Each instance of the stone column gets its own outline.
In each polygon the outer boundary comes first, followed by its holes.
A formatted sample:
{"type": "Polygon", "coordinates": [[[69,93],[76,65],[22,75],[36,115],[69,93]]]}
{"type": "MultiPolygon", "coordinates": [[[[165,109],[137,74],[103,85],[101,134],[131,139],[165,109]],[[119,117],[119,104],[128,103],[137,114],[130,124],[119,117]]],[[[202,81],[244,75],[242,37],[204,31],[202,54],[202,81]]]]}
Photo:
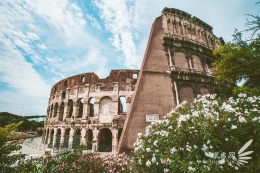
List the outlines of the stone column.
{"type": "Polygon", "coordinates": [[[118,140],[118,130],[116,127],[112,129],[112,153],[115,154],[116,154],[117,150],[118,140]]]}
{"type": "Polygon", "coordinates": [[[100,99],[96,99],[95,97],[94,108],[94,117],[98,116],[99,112],[99,103],[100,99]]]}
{"type": "Polygon", "coordinates": [[[51,129],[49,129],[49,132],[47,142],[46,144],[49,145],[50,143],[51,133],[51,129]]]}
{"type": "Polygon", "coordinates": [[[84,99],[83,106],[83,112],[82,119],[86,119],[88,115],[87,115],[89,107],[88,106],[88,99],[84,99]]]}
{"type": "Polygon", "coordinates": [[[69,139],[69,144],[68,148],[72,148],[73,141],[74,133],[74,129],[72,128],[71,127],[69,139]]]}
{"type": "Polygon", "coordinates": [[[54,129],[53,143],[53,148],[55,146],[56,142],[57,132],[57,128],[54,129]]]}
{"type": "Polygon", "coordinates": [[[63,148],[64,144],[65,132],[65,128],[63,127],[61,127],[61,133],[60,144],[60,148],[63,148]]]}
{"type": "Polygon", "coordinates": [[[63,120],[64,122],[67,116],[68,102],[66,100],[64,103],[64,109],[63,116],[63,120]]]}
{"type": "Polygon", "coordinates": [[[70,92],[70,88],[67,88],[66,91],[66,99],[69,99],[70,92]]]}
{"type": "Polygon", "coordinates": [[[74,90],[74,94],[77,96],[78,96],[79,86],[75,86],[74,90]]]}
{"type": "Polygon", "coordinates": [[[84,128],[82,128],[81,133],[81,138],[80,145],[86,145],[86,138],[85,140],[86,133],[86,129],[84,128]]]}
{"type": "Polygon", "coordinates": [[[97,127],[96,126],[93,130],[93,141],[97,141],[96,142],[92,144],[92,150],[93,152],[98,151],[98,137],[99,131],[97,127]]]}

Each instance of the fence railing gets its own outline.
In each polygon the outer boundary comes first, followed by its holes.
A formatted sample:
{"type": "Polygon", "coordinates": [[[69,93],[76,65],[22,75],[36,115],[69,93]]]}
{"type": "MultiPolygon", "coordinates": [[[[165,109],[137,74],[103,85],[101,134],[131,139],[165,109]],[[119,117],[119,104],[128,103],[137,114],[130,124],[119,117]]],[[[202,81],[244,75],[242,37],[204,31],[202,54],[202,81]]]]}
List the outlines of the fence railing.
{"type": "MultiPolygon", "coordinates": [[[[77,143],[67,143],[64,145],[63,143],[63,146],[59,144],[54,146],[51,144],[47,145],[35,142],[33,138],[29,138],[31,139],[26,139],[23,144],[28,146],[34,148],[41,150],[46,150],[55,155],[61,154],[71,150],[76,149],[80,147],[80,145],[77,141],[77,143]]],[[[92,148],[92,144],[90,145],[88,144],[85,149],[83,147],[84,153],[99,152],[105,154],[115,154],[112,152],[116,152],[116,146],[107,145],[93,146],[95,148],[92,148]]]]}

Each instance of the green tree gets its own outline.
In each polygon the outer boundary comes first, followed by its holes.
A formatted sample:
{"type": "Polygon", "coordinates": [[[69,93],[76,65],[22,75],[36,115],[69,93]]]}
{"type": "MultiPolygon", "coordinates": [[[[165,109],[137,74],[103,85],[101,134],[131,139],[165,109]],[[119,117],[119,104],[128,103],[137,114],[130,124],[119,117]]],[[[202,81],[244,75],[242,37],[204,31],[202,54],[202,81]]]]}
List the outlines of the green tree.
{"type": "Polygon", "coordinates": [[[236,29],[233,36],[233,40],[218,48],[212,53],[218,58],[213,64],[213,73],[217,82],[219,83],[220,89],[220,93],[223,95],[231,96],[233,91],[235,95],[242,92],[251,95],[260,95],[260,34],[256,34],[260,29],[260,20],[259,16],[247,15],[251,18],[247,20],[246,27],[248,28],[244,31],[251,32],[251,39],[242,39],[242,32],[238,32],[236,29]],[[243,83],[243,86],[237,86],[238,83],[243,83]]]}
{"type": "Polygon", "coordinates": [[[16,172],[16,165],[17,165],[25,159],[25,154],[16,154],[12,155],[11,153],[14,151],[20,150],[21,148],[21,146],[15,141],[8,141],[8,136],[13,132],[17,130],[18,126],[22,124],[22,122],[20,122],[15,124],[15,123],[7,125],[4,127],[0,127],[0,171],[1,173],[12,172],[16,172]]]}

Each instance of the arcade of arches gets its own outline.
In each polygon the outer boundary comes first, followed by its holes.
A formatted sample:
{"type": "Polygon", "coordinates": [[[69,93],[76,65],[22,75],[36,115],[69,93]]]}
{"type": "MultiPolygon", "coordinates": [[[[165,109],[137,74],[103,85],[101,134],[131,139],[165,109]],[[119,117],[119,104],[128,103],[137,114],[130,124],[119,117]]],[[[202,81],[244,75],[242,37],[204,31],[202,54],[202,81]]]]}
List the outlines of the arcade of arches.
{"type": "Polygon", "coordinates": [[[124,96],[120,96],[117,98],[113,98],[109,96],[104,96],[101,98],[93,97],[83,100],[83,98],[78,98],[75,100],[69,99],[66,103],[66,101],[60,102],[62,103],[57,102],[49,106],[48,115],[46,123],[46,127],[44,133],[44,143],[48,145],[48,147],[53,148],[76,148],[81,145],[85,146],[89,150],[103,152],[116,152],[118,141],[119,141],[126,114],[127,108],[129,105],[130,99],[127,100],[124,96]]]}

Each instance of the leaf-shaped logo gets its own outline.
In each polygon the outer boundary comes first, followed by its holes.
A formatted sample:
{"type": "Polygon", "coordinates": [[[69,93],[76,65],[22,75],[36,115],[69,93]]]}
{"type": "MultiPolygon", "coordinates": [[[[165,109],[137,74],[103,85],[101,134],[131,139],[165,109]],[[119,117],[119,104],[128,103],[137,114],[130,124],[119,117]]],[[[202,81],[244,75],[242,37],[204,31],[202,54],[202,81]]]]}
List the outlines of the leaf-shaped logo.
{"type": "Polygon", "coordinates": [[[250,151],[244,152],[251,144],[253,140],[253,139],[249,140],[238,152],[238,165],[244,165],[244,163],[248,163],[249,162],[245,160],[253,159],[251,158],[253,157],[248,157],[249,154],[253,153],[253,151],[250,151]]]}

